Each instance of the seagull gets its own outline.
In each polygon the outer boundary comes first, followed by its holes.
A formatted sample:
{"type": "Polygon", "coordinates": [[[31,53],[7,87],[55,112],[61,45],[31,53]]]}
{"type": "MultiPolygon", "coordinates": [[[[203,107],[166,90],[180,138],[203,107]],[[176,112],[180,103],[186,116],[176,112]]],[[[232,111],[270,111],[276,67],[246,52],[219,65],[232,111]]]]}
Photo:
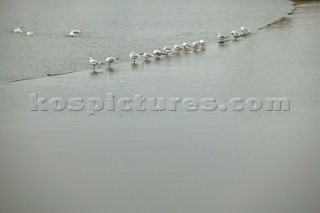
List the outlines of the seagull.
{"type": "Polygon", "coordinates": [[[236,31],[232,31],[231,34],[234,38],[235,39],[239,38],[240,37],[242,36],[237,32],[236,31]]]}
{"type": "Polygon", "coordinates": [[[95,60],[91,57],[90,56],[89,61],[91,64],[92,66],[93,64],[93,69],[95,72],[95,68],[97,65],[101,65],[104,63],[95,60]]]}
{"type": "Polygon", "coordinates": [[[138,58],[139,58],[140,55],[133,52],[130,53],[130,58],[133,59],[133,60],[135,64],[135,60],[138,58]]]}
{"type": "Polygon", "coordinates": [[[69,31],[75,33],[73,34],[77,34],[81,33],[81,29],[76,29],[78,30],[73,30],[69,31]]]}
{"type": "Polygon", "coordinates": [[[33,32],[28,31],[27,30],[26,35],[30,36],[33,35],[33,32]]]}
{"type": "Polygon", "coordinates": [[[240,31],[241,31],[243,36],[244,36],[250,33],[250,31],[245,27],[241,27],[240,31]]]}
{"type": "Polygon", "coordinates": [[[145,59],[146,60],[150,59],[148,58],[155,56],[153,54],[149,53],[142,53],[139,55],[142,55],[145,59]]]}
{"type": "Polygon", "coordinates": [[[163,51],[168,54],[171,52],[172,52],[172,48],[166,47],[165,48],[164,46],[163,51]]]}
{"type": "Polygon", "coordinates": [[[23,32],[22,28],[24,27],[22,26],[16,28],[11,32],[18,33],[22,33],[23,32]]]}
{"type": "Polygon", "coordinates": [[[204,48],[206,44],[205,45],[205,41],[201,40],[199,42],[202,48],[204,48]]]}
{"type": "Polygon", "coordinates": [[[183,43],[182,45],[184,50],[187,51],[191,51],[191,48],[190,50],[191,46],[191,45],[187,43],[183,43]]]}
{"type": "Polygon", "coordinates": [[[74,33],[72,30],[68,36],[69,37],[76,37],[75,33],[74,33]]]}
{"type": "Polygon", "coordinates": [[[153,54],[156,58],[158,58],[162,55],[169,55],[167,53],[163,53],[159,50],[155,50],[154,49],[153,54]]]}
{"type": "Polygon", "coordinates": [[[219,38],[220,42],[224,42],[222,41],[230,36],[227,35],[223,35],[220,33],[218,33],[218,40],[219,38]]]}
{"type": "Polygon", "coordinates": [[[199,48],[200,46],[200,42],[194,42],[193,41],[192,46],[195,50],[199,48]]]}
{"type": "Polygon", "coordinates": [[[109,64],[109,67],[111,67],[111,64],[116,61],[120,59],[116,57],[108,57],[104,60],[109,64]]]}
{"type": "Polygon", "coordinates": [[[179,45],[175,44],[177,45],[174,45],[173,50],[178,53],[182,50],[184,49],[179,45]]]}

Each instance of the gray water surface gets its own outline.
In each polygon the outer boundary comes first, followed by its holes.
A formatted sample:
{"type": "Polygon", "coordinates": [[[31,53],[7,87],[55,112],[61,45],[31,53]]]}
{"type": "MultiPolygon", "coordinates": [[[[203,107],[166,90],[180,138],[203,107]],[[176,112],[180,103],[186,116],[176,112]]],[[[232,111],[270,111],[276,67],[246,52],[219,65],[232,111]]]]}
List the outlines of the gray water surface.
{"type": "MultiPolygon", "coordinates": [[[[319,3],[299,4],[293,15],[274,25],[255,32],[248,37],[218,45],[214,37],[219,28],[191,23],[197,29],[190,34],[170,31],[173,43],[185,40],[175,35],[182,35],[191,40],[201,36],[209,42],[206,50],[144,62],[140,61],[134,67],[128,60],[114,65],[113,71],[102,67],[96,75],[88,70],[71,74],[10,83],[0,83],[0,213],[55,213],[59,212],[78,213],[94,212],[151,213],[176,212],[181,213],[208,212],[233,213],[318,213],[320,209],[319,200],[320,195],[319,94],[320,89],[319,58],[320,8],[319,3]],[[132,111],[128,112],[102,110],[89,117],[86,110],[79,112],[30,111],[30,92],[46,98],[96,97],[104,98],[110,91],[120,98],[141,94],[145,97],[191,97],[195,98],[214,97],[219,104],[225,104],[231,97],[251,98],[285,97],[291,100],[291,110],[284,112],[248,111],[236,112],[232,111],[188,112],[181,108],[173,112],[132,111]],[[208,35],[202,34],[201,29],[207,29],[208,35]]],[[[232,15],[220,12],[226,18],[220,18],[218,8],[206,5],[200,5],[188,1],[183,4],[197,5],[205,11],[217,10],[212,25],[221,24],[221,31],[239,27],[244,22],[253,29],[267,24],[261,19],[242,19],[243,15],[239,2],[227,3],[221,10],[237,11],[232,15]],[[216,19],[229,21],[216,23],[216,19]]],[[[273,14],[279,1],[257,1],[241,7],[250,9],[250,16],[273,18],[264,14],[273,14]]],[[[153,40],[150,34],[150,40],[129,44],[151,48],[153,42],[160,42],[153,47],[168,45],[160,39],[153,40]]],[[[74,41],[77,45],[96,36],[93,42],[102,43],[103,39],[93,33],[84,32],[84,37],[74,41]]],[[[70,3],[59,5],[53,4],[46,9],[53,12],[51,16],[56,18],[55,7],[72,10],[70,3]]],[[[91,55],[99,57],[105,53],[102,47],[91,55]]],[[[133,10],[145,10],[145,6],[137,2],[133,10]]],[[[37,39],[37,35],[31,38],[9,34],[17,39],[37,39]]],[[[83,7],[88,9],[87,14],[91,14],[92,1],[83,7]]],[[[114,42],[114,50],[127,52],[115,46],[127,44],[114,42]]],[[[87,69],[87,53],[85,57],[81,68],[87,69]]],[[[56,34],[53,39],[71,41],[56,34]]],[[[33,74],[42,69],[25,69],[33,74]]],[[[135,41],[141,38],[131,34],[131,40],[135,41]]],[[[51,60],[54,67],[62,65],[51,60]]],[[[54,52],[55,45],[48,44],[54,52]]],[[[42,0],[37,6],[46,5],[42,0]]],[[[119,16],[131,11],[124,10],[119,16]]],[[[149,31],[156,36],[158,31],[149,31]]],[[[199,17],[204,14],[198,10],[199,17]]],[[[8,33],[12,24],[8,24],[8,33]]],[[[41,26],[49,30],[50,26],[41,26]]],[[[96,44],[91,49],[96,50],[96,44]]],[[[96,12],[97,17],[102,13],[96,12]]]]}

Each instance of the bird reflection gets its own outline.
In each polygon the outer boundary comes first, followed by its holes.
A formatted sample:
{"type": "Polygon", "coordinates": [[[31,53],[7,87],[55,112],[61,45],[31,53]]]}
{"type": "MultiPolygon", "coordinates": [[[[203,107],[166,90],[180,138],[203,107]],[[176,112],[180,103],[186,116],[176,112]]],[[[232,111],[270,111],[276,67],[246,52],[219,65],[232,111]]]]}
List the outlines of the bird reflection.
{"type": "Polygon", "coordinates": [[[159,58],[155,57],[154,60],[155,63],[159,63],[161,60],[161,58],[159,58]]]}
{"type": "Polygon", "coordinates": [[[152,62],[149,60],[145,60],[144,59],[143,64],[150,64],[152,62]]]}
{"type": "Polygon", "coordinates": [[[102,72],[92,71],[90,74],[90,79],[100,79],[103,73],[102,72]]]}
{"type": "Polygon", "coordinates": [[[111,73],[115,71],[115,69],[110,67],[106,67],[106,71],[110,72],[111,73]]]}
{"type": "Polygon", "coordinates": [[[225,46],[225,42],[219,42],[218,45],[219,43],[219,47],[224,47],[225,46]]]}
{"type": "Polygon", "coordinates": [[[133,63],[131,64],[131,68],[133,71],[138,69],[138,65],[139,64],[133,63]]]}

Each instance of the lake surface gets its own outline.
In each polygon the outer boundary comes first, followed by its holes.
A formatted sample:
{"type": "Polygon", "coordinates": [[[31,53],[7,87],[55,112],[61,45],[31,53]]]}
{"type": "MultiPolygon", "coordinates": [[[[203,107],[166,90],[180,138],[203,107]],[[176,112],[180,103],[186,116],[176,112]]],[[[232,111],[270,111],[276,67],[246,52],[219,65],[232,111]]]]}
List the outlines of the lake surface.
{"type": "Polygon", "coordinates": [[[285,15],[293,8],[289,1],[218,1],[153,1],[108,2],[98,1],[70,3],[38,1],[1,1],[1,25],[1,43],[7,46],[0,53],[5,62],[1,64],[1,80],[5,81],[69,71],[80,71],[71,74],[0,84],[0,212],[6,213],[109,212],[147,213],[180,212],[186,213],[203,212],[242,213],[318,213],[320,209],[320,154],[319,131],[320,83],[320,45],[318,41],[320,17],[320,3],[298,4],[293,15],[285,15]],[[108,93],[112,93],[118,98],[132,97],[139,93],[146,97],[215,98],[218,105],[225,104],[232,98],[290,98],[290,111],[237,111],[217,109],[213,111],[186,111],[180,104],[176,111],[110,111],[103,109],[88,117],[88,111],[30,111],[30,96],[33,92],[44,98],[106,98],[108,93]],[[132,65],[128,57],[130,51],[143,51],[184,42],[202,39],[208,42],[205,50],[166,57],[146,63],[139,59],[137,65],[132,65]],[[220,31],[226,33],[243,25],[251,29],[254,33],[247,37],[220,45],[216,44],[216,34],[220,31]],[[88,57],[101,58],[110,54],[124,58],[118,63],[113,65],[113,69],[100,68],[96,74],[89,71],[88,57]],[[13,27],[21,24],[36,33],[31,37],[9,33],[13,27]],[[68,38],[63,36],[70,28],[83,28],[83,34],[78,38],[68,38]],[[256,29],[284,16],[284,20],[261,30],[256,29]],[[29,60],[41,63],[25,63],[29,60]]]}

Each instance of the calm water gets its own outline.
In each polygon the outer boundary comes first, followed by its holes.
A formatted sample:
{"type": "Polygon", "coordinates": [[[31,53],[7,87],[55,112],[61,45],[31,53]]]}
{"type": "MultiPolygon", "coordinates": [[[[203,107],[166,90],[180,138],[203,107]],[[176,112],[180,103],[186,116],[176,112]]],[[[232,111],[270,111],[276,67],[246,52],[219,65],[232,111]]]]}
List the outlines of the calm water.
{"type": "Polygon", "coordinates": [[[132,0],[128,1],[106,0],[81,1],[73,0],[67,1],[35,0],[1,0],[0,5],[0,56],[2,60],[0,67],[0,81],[7,81],[47,75],[49,73],[61,73],[71,71],[88,70],[88,60],[90,56],[103,61],[107,56],[116,56],[121,58],[121,63],[128,63],[129,59],[128,55],[132,51],[145,52],[166,46],[172,46],[177,43],[190,42],[202,39],[214,41],[219,31],[228,33],[233,29],[237,30],[243,25],[255,29],[285,15],[291,7],[291,3],[287,0],[256,0],[253,6],[251,0],[240,1],[236,0],[221,1],[215,0],[199,0],[177,1],[165,0],[161,1],[151,0],[132,0]],[[29,37],[19,34],[12,34],[11,30],[17,26],[24,26],[25,30],[35,32],[33,36],[29,37]],[[70,31],[80,27],[83,31],[80,37],[76,38],[65,37],[70,31]]]}
{"type": "Polygon", "coordinates": [[[259,31],[255,29],[283,16],[291,9],[290,2],[284,1],[222,1],[175,1],[149,2],[136,1],[106,3],[89,1],[75,4],[39,1],[35,3],[2,2],[0,15],[7,18],[1,18],[1,42],[8,47],[2,49],[1,77],[2,81],[74,70],[88,70],[87,56],[98,58],[110,54],[123,57],[122,61],[114,66],[114,70],[101,69],[95,75],[87,71],[64,75],[0,84],[0,213],[54,213],[58,212],[79,213],[120,213],[209,212],[234,213],[318,213],[320,192],[320,154],[319,131],[320,83],[319,43],[320,3],[298,4],[297,11],[282,22],[259,31]],[[119,98],[141,94],[145,97],[192,97],[200,99],[204,97],[214,97],[220,105],[235,97],[249,98],[288,97],[291,101],[291,110],[287,112],[236,112],[228,111],[200,112],[187,112],[180,108],[175,112],[109,112],[105,110],[88,117],[86,110],[79,112],[30,112],[30,93],[37,93],[41,97],[59,97],[67,99],[71,97],[105,97],[108,92],[112,92],[119,98]],[[201,38],[208,40],[208,45],[205,51],[174,56],[147,63],[141,61],[133,67],[126,56],[131,50],[142,51],[201,38]],[[218,31],[227,32],[234,28],[238,29],[242,24],[254,29],[253,34],[238,41],[231,41],[222,46],[217,45],[215,38],[218,31]],[[33,38],[9,33],[13,26],[21,24],[35,32],[33,38]],[[85,31],[80,38],[67,38],[62,35],[79,26],[85,31]]]}

